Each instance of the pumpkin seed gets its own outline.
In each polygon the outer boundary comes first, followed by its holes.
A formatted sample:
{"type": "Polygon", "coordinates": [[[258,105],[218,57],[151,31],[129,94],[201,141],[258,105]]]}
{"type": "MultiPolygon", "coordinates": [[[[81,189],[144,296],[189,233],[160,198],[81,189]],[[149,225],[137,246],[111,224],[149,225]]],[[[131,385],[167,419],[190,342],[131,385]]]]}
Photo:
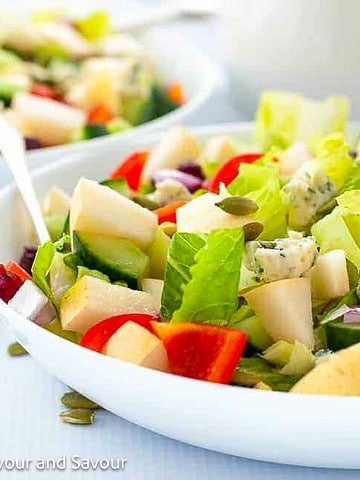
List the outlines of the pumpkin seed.
{"type": "Polygon", "coordinates": [[[67,392],[61,397],[61,401],[66,407],[74,409],[79,409],[77,408],[84,409],[96,409],[100,407],[94,402],[85,397],[79,393],[74,391],[70,391],[72,392],[67,392]]]}
{"type": "Polygon", "coordinates": [[[336,199],[332,199],[326,203],[321,207],[318,209],[317,213],[322,215],[323,214],[327,214],[329,213],[336,207],[337,203],[336,199]]]}
{"type": "Polygon", "coordinates": [[[227,213],[240,216],[251,214],[257,211],[259,207],[254,201],[248,198],[240,196],[232,196],[226,198],[215,204],[216,206],[220,208],[227,213]]]}
{"type": "Polygon", "coordinates": [[[16,342],[9,345],[7,350],[9,355],[12,356],[18,356],[27,355],[28,353],[24,347],[20,344],[17,342],[16,342]]]}
{"type": "Polygon", "coordinates": [[[137,196],[133,197],[133,201],[141,206],[150,210],[154,210],[159,208],[159,205],[147,196],[143,194],[138,194],[137,196]]]}
{"type": "Polygon", "coordinates": [[[243,226],[245,238],[246,242],[247,241],[255,240],[262,232],[264,227],[263,227],[262,223],[258,222],[259,221],[255,221],[246,224],[243,226]]]}
{"type": "Polygon", "coordinates": [[[172,236],[176,233],[177,229],[177,227],[175,223],[169,222],[164,222],[161,226],[163,232],[167,235],[171,237],[172,236]]]}
{"type": "Polygon", "coordinates": [[[92,410],[84,408],[75,408],[64,411],[59,414],[59,417],[64,423],[82,425],[89,425],[94,423],[95,417],[95,412],[92,410]]]}

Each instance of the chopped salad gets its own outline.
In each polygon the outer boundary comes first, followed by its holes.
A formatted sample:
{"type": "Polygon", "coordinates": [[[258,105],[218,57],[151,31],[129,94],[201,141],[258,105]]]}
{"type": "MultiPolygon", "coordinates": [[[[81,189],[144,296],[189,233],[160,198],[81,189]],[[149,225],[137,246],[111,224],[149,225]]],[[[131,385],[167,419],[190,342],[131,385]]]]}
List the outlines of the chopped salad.
{"type": "Polygon", "coordinates": [[[178,83],[167,84],[160,78],[153,58],[136,38],[114,30],[106,13],[99,11],[82,18],[70,18],[61,11],[35,12],[31,20],[22,21],[4,16],[8,20],[0,23],[0,105],[9,121],[25,136],[27,149],[32,149],[65,144],[81,140],[86,140],[114,133],[119,133],[162,116],[176,109],[186,101],[183,87],[178,83]]]}
{"type": "Polygon", "coordinates": [[[36,248],[27,248],[19,264],[13,261],[0,267],[0,296],[9,306],[35,323],[85,348],[134,364],[196,379],[268,390],[360,396],[360,276],[360,166],[356,144],[350,145],[345,137],[348,103],[344,97],[332,97],[317,103],[292,93],[265,92],[260,100],[253,145],[245,145],[235,138],[224,136],[213,137],[202,143],[184,128],[178,126],[164,135],[152,150],[132,152],[105,180],[96,181],[80,178],[71,196],[54,186],[41,203],[52,240],[36,248]]]}

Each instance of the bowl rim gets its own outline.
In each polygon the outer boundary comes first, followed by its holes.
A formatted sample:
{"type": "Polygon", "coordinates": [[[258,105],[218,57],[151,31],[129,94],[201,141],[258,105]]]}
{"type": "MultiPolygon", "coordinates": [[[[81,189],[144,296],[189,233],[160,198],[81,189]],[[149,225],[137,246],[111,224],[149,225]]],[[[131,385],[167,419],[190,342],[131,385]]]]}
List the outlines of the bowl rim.
{"type": "MultiPolygon", "coordinates": [[[[353,396],[349,397],[319,394],[302,394],[286,392],[258,390],[236,385],[223,385],[175,375],[127,363],[98,353],[71,342],[50,332],[16,312],[0,299],[0,315],[9,325],[12,331],[15,324],[18,330],[29,331],[32,336],[39,336],[50,341],[60,343],[68,348],[75,349],[82,355],[87,355],[91,358],[109,365],[120,364],[122,369],[130,371],[146,370],[148,378],[161,379],[170,385],[185,385],[196,384],[197,388],[208,389],[225,392],[231,396],[240,394],[235,392],[240,392],[250,398],[267,397],[275,398],[281,402],[294,402],[290,404],[303,407],[313,405],[320,406],[325,396],[328,402],[332,402],[335,408],[346,405],[360,407],[360,397],[353,396]]],[[[200,139],[227,133],[228,135],[249,134],[254,131],[254,122],[227,123],[188,128],[189,132],[200,139]]],[[[82,163],[91,152],[89,144],[89,151],[75,154],[69,157],[59,158],[52,162],[36,169],[30,174],[33,179],[40,178],[52,171],[56,171],[59,167],[77,162],[82,163]]],[[[16,187],[13,183],[0,188],[0,202],[16,192],[16,187]]],[[[142,139],[141,143],[149,146],[155,144],[161,136],[161,132],[155,132],[142,139]]],[[[360,122],[350,122],[348,132],[360,130],[360,122]]]]}

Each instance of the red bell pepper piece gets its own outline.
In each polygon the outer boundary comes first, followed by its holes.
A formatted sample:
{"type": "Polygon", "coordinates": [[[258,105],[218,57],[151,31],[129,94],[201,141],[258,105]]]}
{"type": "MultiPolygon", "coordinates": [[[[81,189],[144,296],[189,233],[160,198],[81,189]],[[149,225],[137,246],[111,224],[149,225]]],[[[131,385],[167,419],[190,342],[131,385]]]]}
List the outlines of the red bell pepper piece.
{"type": "Polygon", "coordinates": [[[9,261],[5,266],[6,271],[14,275],[19,278],[25,282],[27,280],[32,280],[32,279],[31,275],[22,268],[17,262],[13,261],[9,261]]]}
{"type": "Polygon", "coordinates": [[[110,177],[111,179],[124,178],[126,179],[128,184],[131,189],[138,191],[139,187],[140,187],[141,175],[146,162],[149,155],[149,151],[139,151],[131,154],[111,173],[110,177]]]}
{"type": "Polygon", "coordinates": [[[162,341],[167,351],[171,371],[175,374],[187,377],[225,384],[230,383],[234,371],[244,351],[246,344],[246,334],[241,331],[224,327],[193,323],[182,323],[178,324],[164,323],[153,321],[152,326],[155,333],[162,341]]]}
{"type": "Polygon", "coordinates": [[[186,103],[186,99],[184,91],[182,85],[178,83],[173,83],[168,86],[167,90],[167,94],[170,100],[175,103],[179,105],[186,103]]]}
{"type": "Polygon", "coordinates": [[[104,124],[110,121],[114,118],[113,114],[103,105],[97,105],[88,113],[87,122],[89,124],[104,124]]]}
{"type": "Polygon", "coordinates": [[[176,223],[177,220],[176,215],[176,210],[187,203],[186,201],[178,201],[176,202],[175,202],[160,208],[153,211],[158,217],[158,223],[159,225],[166,222],[176,223]]]}
{"type": "Polygon", "coordinates": [[[51,99],[58,100],[58,96],[53,88],[45,84],[33,84],[30,88],[30,93],[33,95],[39,96],[45,98],[51,99]]]}
{"type": "Polygon", "coordinates": [[[240,165],[243,163],[252,164],[264,155],[260,153],[248,153],[246,154],[241,154],[228,160],[224,165],[223,164],[213,178],[209,180],[208,189],[210,192],[218,194],[219,190],[220,183],[224,183],[227,187],[238,175],[240,165]]]}
{"type": "Polygon", "coordinates": [[[117,330],[127,322],[130,321],[134,322],[152,332],[151,322],[159,318],[157,317],[144,314],[138,314],[124,314],[115,316],[105,319],[89,329],[83,336],[80,341],[80,345],[84,347],[95,351],[101,353],[112,335],[116,333],[117,330]]]}

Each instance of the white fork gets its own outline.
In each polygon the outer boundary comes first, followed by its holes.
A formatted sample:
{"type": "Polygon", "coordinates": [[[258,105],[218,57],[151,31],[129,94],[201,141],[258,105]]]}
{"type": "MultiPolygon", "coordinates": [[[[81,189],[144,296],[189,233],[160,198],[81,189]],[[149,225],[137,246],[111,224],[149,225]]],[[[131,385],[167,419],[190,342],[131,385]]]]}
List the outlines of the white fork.
{"type": "Polygon", "coordinates": [[[34,189],[26,162],[25,147],[25,143],[23,137],[19,134],[15,128],[10,125],[3,115],[0,115],[0,150],[7,164],[13,175],[16,184],[23,198],[25,204],[32,220],[38,237],[40,242],[43,243],[50,239],[48,231],[34,189]]]}

